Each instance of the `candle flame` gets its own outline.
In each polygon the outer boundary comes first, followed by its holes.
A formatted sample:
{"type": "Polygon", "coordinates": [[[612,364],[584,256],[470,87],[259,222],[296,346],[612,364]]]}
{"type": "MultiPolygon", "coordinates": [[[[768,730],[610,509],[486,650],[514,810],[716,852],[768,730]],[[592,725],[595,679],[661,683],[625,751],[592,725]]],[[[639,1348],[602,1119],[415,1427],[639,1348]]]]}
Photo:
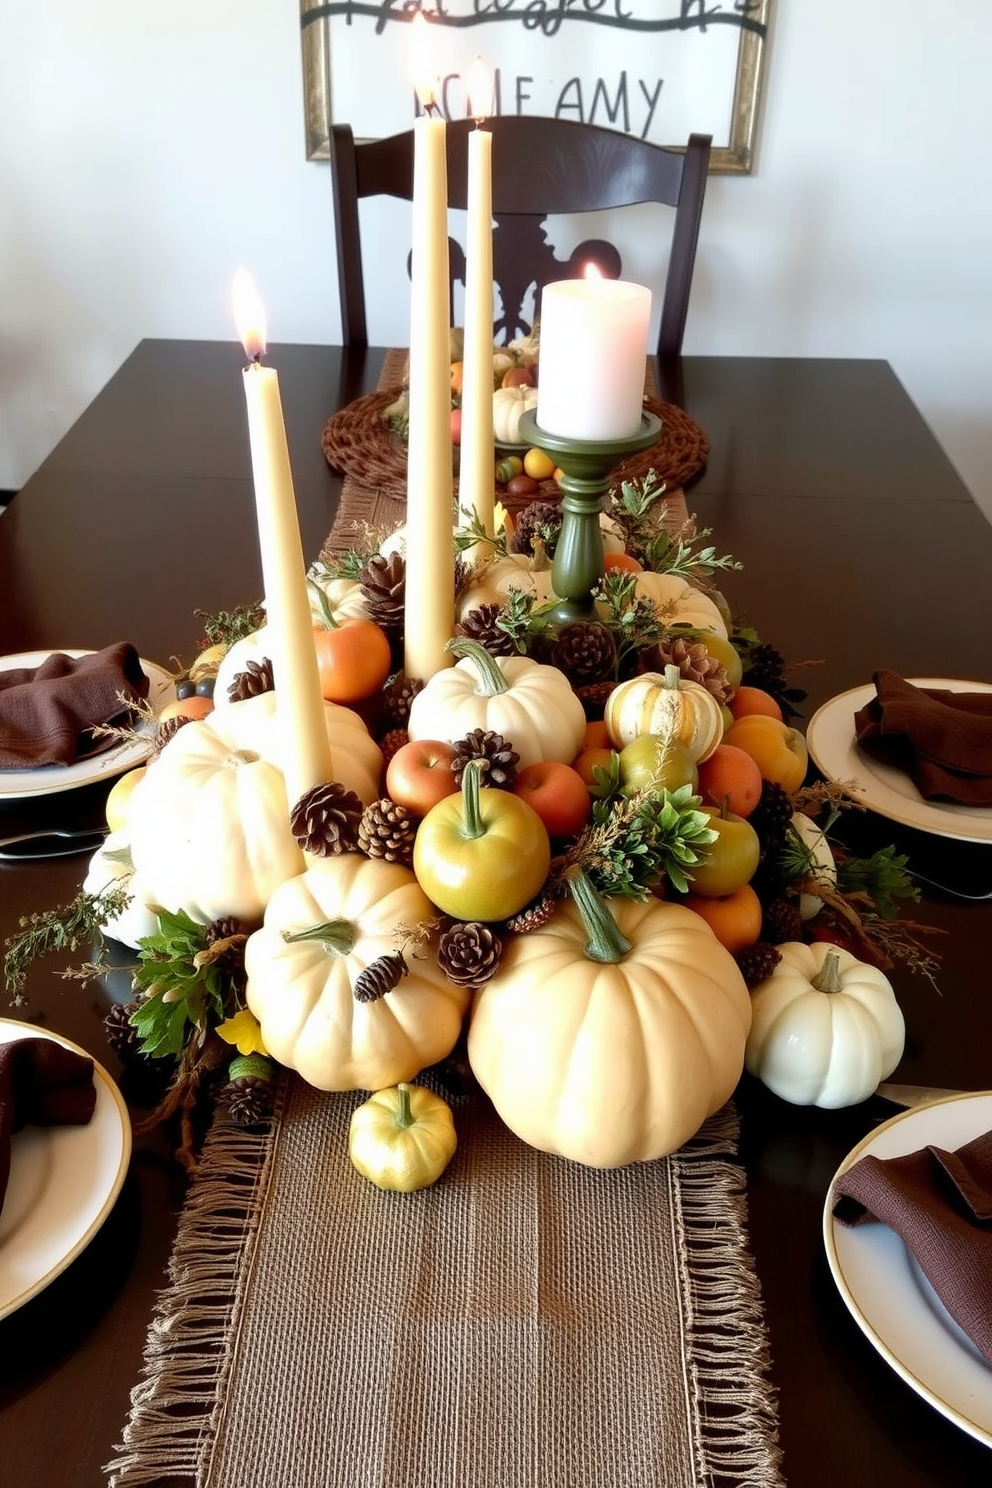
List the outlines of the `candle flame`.
{"type": "Polygon", "coordinates": [[[493,112],[493,83],[492,76],[481,56],[476,55],[469,67],[465,81],[468,100],[468,114],[475,119],[476,123],[480,123],[493,112]]]}
{"type": "Polygon", "coordinates": [[[591,262],[586,265],[583,278],[588,282],[602,281],[604,277],[598,266],[595,263],[591,262]]]}
{"type": "Polygon", "coordinates": [[[267,328],[264,308],[252,276],[245,268],[239,268],[235,274],[232,286],[232,300],[237,331],[249,359],[253,361],[265,353],[267,328]]]}
{"type": "Polygon", "coordinates": [[[435,103],[438,91],[438,71],[435,48],[430,35],[430,25],[422,12],[418,12],[410,23],[411,49],[410,75],[422,108],[426,111],[435,103]]]}

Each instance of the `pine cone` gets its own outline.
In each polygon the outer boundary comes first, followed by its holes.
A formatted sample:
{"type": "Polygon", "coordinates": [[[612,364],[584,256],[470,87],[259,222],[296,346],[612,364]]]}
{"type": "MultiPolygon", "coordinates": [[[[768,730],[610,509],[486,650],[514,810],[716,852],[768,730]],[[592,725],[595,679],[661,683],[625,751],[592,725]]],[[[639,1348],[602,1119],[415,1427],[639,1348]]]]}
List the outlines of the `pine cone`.
{"type": "Polygon", "coordinates": [[[379,1000],[397,986],[402,977],[408,974],[408,967],[401,952],[383,954],[368,965],[355,979],[352,990],[356,1001],[365,1004],[379,1000]]]}
{"type": "Polygon", "coordinates": [[[463,986],[480,986],[490,979],[498,967],[502,944],[498,936],[491,927],[480,922],[456,922],[441,934],[436,951],[437,963],[451,981],[463,986]]]}
{"type": "Polygon", "coordinates": [[[142,1060],[146,1058],[140,1050],[141,1039],[137,1030],[130,1021],[130,1016],[141,1005],[136,999],[125,1003],[113,1004],[104,1016],[103,1023],[108,1044],[123,1064],[135,1060],[142,1060]]]}
{"type": "Polygon", "coordinates": [[[577,685],[573,689],[583,706],[587,721],[598,721],[603,719],[606,702],[615,685],[610,679],[598,682],[577,685]]]}
{"type": "Polygon", "coordinates": [[[227,690],[229,700],[233,702],[245,700],[252,697],[259,696],[274,689],[273,665],[271,659],[265,656],[260,663],[250,659],[243,670],[237,673],[227,690]]]}
{"type": "Polygon", "coordinates": [[[800,940],[802,924],[798,903],[784,897],[780,897],[772,900],[764,906],[761,934],[761,939],[775,945],[790,941],[800,940]]]}
{"type": "Polygon", "coordinates": [[[237,917],[229,916],[214,921],[204,931],[204,943],[207,948],[225,941],[232,941],[230,945],[225,945],[212,964],[231,979],[240,990],[246,985],[245,962],[245,942],[250,928],[237,917]]]}
{"type": "Polygon", "coordinates": [[[405,596],[405,557],[400,552],[393,552],[386,556],[374,554],[366,562],[360,572],[359,578],[368,616],[390,634],[403,628],[405,596]]]}
{"type": "Polygon", "coordinates": [[[396,728],[388,731],[379,741],[379,746],[382,757],[381,767],[384,772],[393,756],[410,740],[406,728],[396,728]]]}
{"type": "Polygon", "coordinates": [[[422,680],[407,677],[403,672],[398,672],[382,691],[383,710],[388,721],[394,725],[405,728],[409,721],[410,709],[413,699],[424,687],[422,680]]]}
{"type": "Polygon", "coordinates": [[[498,626],[497,621],[504,612],[504,607],[496,603],[487,603],[468,611],[455,627],[457,634],[476,640],[493,656],[512,656],[517,654],[517,649],[509,634],[498,626]]]}
{"type": "Polygon", "coordinates": [[[386,796],[364,809],[358,828],[357,843],[359,850],[371,858],[380,858],[411,867],[417,826],[417,820],[407,808],[397,804],[386,796]]]}
{"type": "Polygon", "coordinates": [[[253,1054],[232,1059],[228,1069],[228,1082],[221,1090],[219,1100],[226,1108],[235,1124],[242,1127],[251,1127],[265,1124],[272,1117],[275,1089],[272,1077],[272,1061],[263,1055],[253,1054]]]}
{"type": "Polygon", "coordinates": [[[552,654],[552,663],[565,673],[574,686],[600,682],[612,678],[617,659],[616,646],[611,632],[597,620],[571,622],[564,625],[558,633],[552,654]]]}
{"type": "Polygon", "coordinates": [[[525,507],[517,519],[510,545],[511,551],[531,555],[534,550],[534,541],[537,537],[542,541],[547,557],[552,557],[561,530],[562,514],[559,503],[544,501],[533,501],[525,507]]]}
{"type": "Polygon", "coordinates": [[[184,726],[193,721],[190,717],[179,715],[162,721],[157,724],[154,740],[154,750],[156,754],[161,752],[174,735],[184,726]]]}
{"type": "Polygon", "coordinates": [[[551,918],[556,906],[556,900],[552,894],[541,893],[527,905],[506,921],[506,928],[516,933],[525,933],[540,928],[551,918]]]}
{"type": "Polygon", "coordinates": [[[758,941],[753,945],[737,953],[735,959],[748,988],[752,989],[768,978],[773,972],[781,960],[781,956],[775,945],[765,941],[758,941]]]}
{"type": "Polygon", "coordinates": [[[749,820],[757,833],[764,852],[770,847],[781,845],[785,840],[794,810],[789,793],[780,785],[774,782],[765,781],[757,804],[749,816],[749,820]]]}
{"type": "Polygon", "coordinates": [[[642,671],[664,672],[667,665],[675,665],[683,679],[695,682],[705,687],[721,704],[727,702],[733,691],[725,667],[709,653],[703,642],[672,636],[659,641],[642,653],[638,663],[642,671]]]}
{"type": "Polygon", "coordinates": [[[756,687],[775,695],[785,686],[785,661],[781,653],[770,643],[760,643],[751,649],[747,657],[742,682],[747,685],[756,687]]]}
{"type": "Polygon", "coordinates": [[[452,763],[452,768],[459,786],[465,766],[469,760],[481,760],[480,787],[510,789],[515,782],[519,755],[501,735],[494,731],[477,728],[454,744],[455,758],[452,763]]]}
{"type": "Polygon", "coordinates": [[[317,856],[327,856],[353,850],[356,845],[359,824],[363,809],[362,802],[357,795],[338,782],[329,782],[314,787],[303,795],[292,808],[290,819],[292,835],[303,850],[317,856]]]}

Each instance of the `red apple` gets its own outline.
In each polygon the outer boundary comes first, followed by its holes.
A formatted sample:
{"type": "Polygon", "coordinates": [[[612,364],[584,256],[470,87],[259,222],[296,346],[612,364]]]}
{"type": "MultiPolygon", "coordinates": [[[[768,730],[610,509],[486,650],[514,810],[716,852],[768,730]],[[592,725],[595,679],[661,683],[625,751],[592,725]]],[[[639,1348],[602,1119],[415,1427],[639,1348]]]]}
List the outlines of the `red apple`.
{"type": "Polygon", "coordinates": [[[452,441],[455,446],[460,446],[462,427],[462,411],[461,407],[456,407],[451,410],[451,435],[452,441]]]}
{"type": "Polygon", "coordinates": [[[395,803],[422,817],[438,802],[457,791],[459,787],[452,767],[456,756],[455,749],[449,742],[430,740],[416,740],[402,745],[390,759],[386,772],[386,789],[389,796],[395,803]]]}
{"type": "Polygon", "coordinates": [[[540,761],[520,770],[513,785],[513,792],[527,802],[541,819],[550,837],[558,839],[574,836],[585,826],[590,814],[590,792],[580,773],[570,765],[554,761],[540,761]]]}

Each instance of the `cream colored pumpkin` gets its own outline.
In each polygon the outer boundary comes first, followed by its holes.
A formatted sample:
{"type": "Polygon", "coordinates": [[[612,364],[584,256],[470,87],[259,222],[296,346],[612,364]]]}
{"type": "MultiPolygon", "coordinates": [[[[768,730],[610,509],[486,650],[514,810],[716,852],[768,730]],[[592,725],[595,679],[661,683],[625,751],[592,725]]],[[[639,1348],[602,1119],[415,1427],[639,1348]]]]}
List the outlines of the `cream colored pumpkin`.
{"type": "Polygon", "coordinates": [[[538,392],[537,387],[524,385],[520,387],[498,388],[493,395],[493,424],[494,438],[498,443],[519,444],[524,443],[518,429],[523,412],[537,408],[538,392]]]}
{"type": "Polygon", "coordinates": [[[893,1072],[902,1055],[905,1037],[904,1019],[889,981],[881,971],[829,942],[787,942],[778,947],[782,959],[771,975],[752,991],[753,1020],[746,1051],[746,1068],[776,1094],[791,1103],[833,1109],[863,1102],[893,1072]]]}
{"type": "Polygon", "coordinates": [[[280,1062],[294,1069],[313,1086],[324,1090],[377,1089],[412,1079],[421,1070],[448,1055],[458,1037],[471,993],[448,980],[432,956],[407,957],[408,972],[390,992],[372,1002],[359,1001],[354,994],[355,981],[372,962],[395,953],[403,933],[433,920],[437,913],[408,868],[354,853],[315,860],[305,872],[281,884],[271,895],[262,927],[246,943],[247,1003],[259,1021],[266,1049],[280,1062]],[[324,938],[285,939],[330,922],[346,926],[338,949],[324,938]]]}
{"type": "Polygon", "coordinates": [[[712,632],[724,639],[728,639],[728,630],[720,610],[710,597],[678,576],[646,570],[636,575],[635,594],[652,602],[657,608],[665,625],[682,625],[712,632]]]}
{"type": "Polygon", "coordinates": [[[339,625],[348,620],[368,618],[368,611],[361,583],[356,579],[341,577],[329,577],[324,564],[315,564],[308,573],[308,592],[311,613],[315,626],[328,628],[339,625]]]}
{"type": "Polygon", "coordinates": [[[585,954],[591,926],[573,902],[562,903],[544,926],[509,940],[495,975],[476,993],[467,1048],[473,1071],[505,1123],[528,1144],[593,1166],[608,1167],[657,1158],[677,1149],[729,1098],[740,1076],[751,1013],[747,989],[734,960],[698,915],[683,907],[652,900],[607,900],[602,907],[631,948],[617,960],[600,963],[585,954]]]}
{"type": "Polygon", "coordinates": [[[475,642],[460,640],[451,645],[464,653],[456,665],[437,672],[413,699],[408,726],[410,740],[430,739],[455,742],[478,728],[499,733],[519,754],[519,769],[540,761],[572,762],[585,735],[586,723],[583,707],[561,671],[523,656],[494,658],[475,642]]]}
{"type": "Polygon", "coordinates": [[[536,603],[540,604],[553,599],[552,566],[543,554],[534,559],[524,554],[508,554],[485,566],[458,603],[458,619],[462,618],[471,611],[487,604],[503,605],[512,589],[533,597],[536,603]]]}
{"type": "MultiPolygon", "coordinates": [[[[187,723],[174,735],[133,792],[129,823],[133,862],[150,899],[170,910],[183,909],[201,924],[232,914],[250,923],[258,921],[275,887],[303,870],[305,860],[291,833],[285,782],[278,763],[284,746],[272,692],[217,708],[204,720],[187,723]]],[[[357,714],[348,709],[325,702],[325,718],[332,751],[334,777],[367,804],[377,798],[382,755],[357,714]]]]}
{"type": "Polygon", "coordinates": [[[137,949],[141,939],[159,933],[158,915],[149,907],[150,899],[144,886],[135,873],[131,862],[129,836],[128,832],[121,830],[110,832],[90,860],[83,884],[83,893],[97,895],[109,888],[123,887],[131,896],[130,902],[119,915],[103,923],[104,932],[126,946],[137,949]]]}
{"type": "Polygon", "coordinates": [[[715,751],[723,736],[723,715],[719,704],[711,693],[700,684],[681,678],[676,667],[669,665],[664,673],[647,672],[618,684],[606,699],[604,722],[614,747],[621,748],[640,735],[655,735],[685,748],[698,763],[705,760],[715,751]]]}

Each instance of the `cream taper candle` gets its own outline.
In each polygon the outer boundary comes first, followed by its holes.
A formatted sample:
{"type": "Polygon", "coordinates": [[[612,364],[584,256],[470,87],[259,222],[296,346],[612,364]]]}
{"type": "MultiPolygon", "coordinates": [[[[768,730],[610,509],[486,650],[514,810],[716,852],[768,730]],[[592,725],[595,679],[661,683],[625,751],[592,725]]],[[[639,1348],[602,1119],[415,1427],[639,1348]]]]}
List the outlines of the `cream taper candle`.
{"type": "Polygon", "coordinates": [[[458,524],[467,528],[475,517],[487,534],[492,536],[495,495],[493,427],[493,240],[491,163],[492,159],[492,134],[480,126],[490,107],[491,83],[480,58],[475,58],[467,78],[470,110],[479,126],[468,137],[467,222],[463,370],[458,524]]]}
{"type": "Polygon", "coordinates": [[[290,807],[310,788],[333,779],[333,766],[320,685],[297,511],[277,374],[259,362],[265,350],[265,314],[250,276],[239,269],[234,286],[235,316],[240,338],[251,363],[243,371],[266,612],[278,716],[283,737],[282,766],[290,807]]]}
{"type": "Polygon", "coordinates": [[[544,286],[541,301],[540,330],[540,369],[536,418],[541,428],[561,437],[592,441],[628,438],[639,431],[642,413],[651,293],[645,286],[609,279],[588,271],[585,278],[557,282],[544,286]]]}
{"type": "MultiPolygon", "coordinates": [[[[407,484],[404,669],[408,676],[425,680],[454,660],[444,648],[454,629],[454,566],[452,528],[452,460],[449,328],[450,324],[447,204],[446,129],[444,118],[427,113],[415,120],[412,245],[407,484]]],[[[433,85],[426,86],[422,72],[417,81],[422,104],[427,110],[433,102],[433,85]]],[[[419,30],[415,19],[410,32],[419,30]]]]}

